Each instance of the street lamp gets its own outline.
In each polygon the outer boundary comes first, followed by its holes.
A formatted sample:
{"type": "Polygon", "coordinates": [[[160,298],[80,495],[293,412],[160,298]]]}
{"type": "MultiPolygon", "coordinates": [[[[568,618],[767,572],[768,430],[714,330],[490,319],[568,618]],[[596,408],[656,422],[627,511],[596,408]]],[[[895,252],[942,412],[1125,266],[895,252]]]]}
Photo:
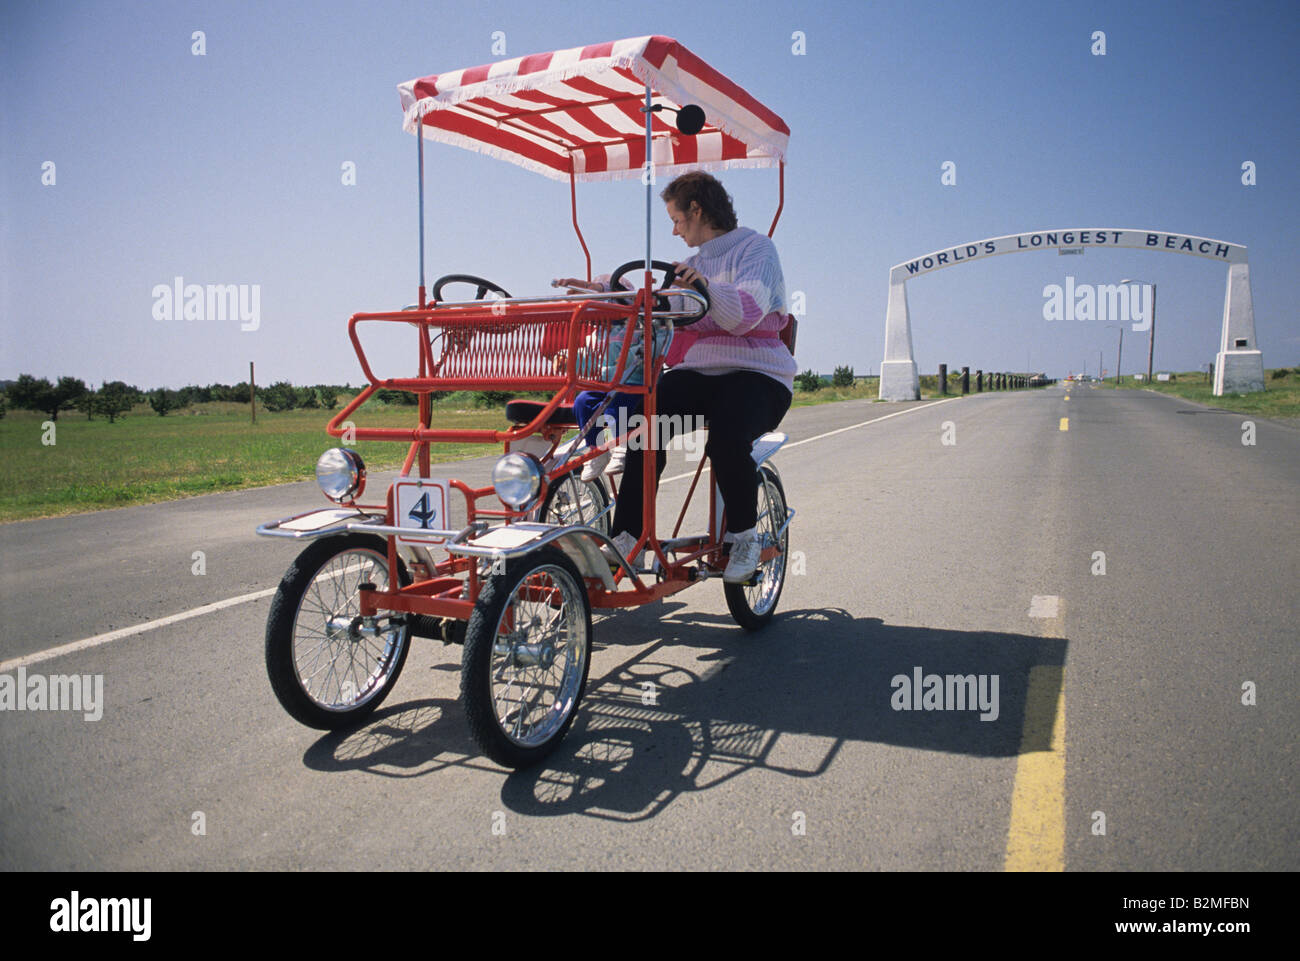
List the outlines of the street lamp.
{"type": "MultiPolygon", "coordinates": [[[[1156,303],[1156,287],[1155,283],[1149,283],[1152,288],[1150,328],[1149,335],[1149,348],[1147,382],[1151,384],[1153,377],[1153,361],[1156,303]]],[[[1129,279],[1124,279],[1119,283],[1124,284],[1137,283],[1145,285],[1145,281],[1129,279]]]]}
{"type": "Polygon", "coordinates": [[[1119,343],[1116,372],[1116,385],[1119,386],[1121,382],[1122,370],[1122,343],[1124,328],[1122,325],[1105,325],[1110,329],[1117,329],[1119,332],[1119,343]]]}

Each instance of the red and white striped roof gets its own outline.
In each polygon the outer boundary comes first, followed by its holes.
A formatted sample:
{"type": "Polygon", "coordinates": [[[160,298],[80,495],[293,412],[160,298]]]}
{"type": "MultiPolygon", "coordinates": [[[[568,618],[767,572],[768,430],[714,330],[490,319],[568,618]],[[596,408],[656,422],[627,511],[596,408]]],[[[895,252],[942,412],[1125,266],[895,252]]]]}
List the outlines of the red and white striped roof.
{"type": "Polygon", "coordinates": [[[777,166],[785,157],[790,130],[776,114],[670,37],[647,36],[509,59],[477,67],[428,76],[398,85],[407,131],[413,132],[422,113],[424,137],[496,156],[556,179],[605,180],[640,177],[645,155],[644,86],[651,85],[654,103],[674,108],[696,103],[705,111],[706,125],[696,137],[677,132],[674,113],[653,113],[652,155],[657,172],[671,174],[679,170],[777,166]]]}

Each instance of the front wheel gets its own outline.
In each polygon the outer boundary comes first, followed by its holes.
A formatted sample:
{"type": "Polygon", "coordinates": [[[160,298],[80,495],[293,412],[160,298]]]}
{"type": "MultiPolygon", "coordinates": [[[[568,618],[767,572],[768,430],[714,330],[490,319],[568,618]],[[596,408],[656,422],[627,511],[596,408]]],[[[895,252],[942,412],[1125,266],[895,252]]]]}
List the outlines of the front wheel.
{"type": "Polygon", "coordinates": [[[575,565],[559,547],[550,546],[513,558],[484,585],[467,626],[460,693],[473,738],[488,757],[505,766],[518,768],[537,762],[553,751],[568,731],[585,688],[589,667],[592,631],[590,609],[584,582],[575,565]]]}
{"type": "Polygon", "coordinates": [[[582,481],[578,469],[567,473],[551,486],[539,512],[538,518],[540,522],[565,526],[586,525],[608,535],[610,526],[609,495],[602,480],[582,481]]]}
{"type": "Polygon", "coordinates": [[[782,485],[775,470],[766,464],[759,468],[758,508],[756,530],[764,550],[773,545],[779,548],[776,556],[760,565],[749,584],[724,584],[724,592],[728,608],[736,622],[746,630],[755,631],[765,626],[773,617],[784,583],[788,550],[787,508],[782,485]]]}
{"type": "MultiPolygon", "coordinates": [[[[350,726],[369,714],[385,699],[401,672],[409,647],[408,627],[383,616],[367,624],[360,618],[359,585],[368,582],[385,591],[391,581],[385,540],[375,535],[345,534],[314,541],[297,557],[281,581],[268,616],[265,649],[267,670],[273,691],[285,710],[302,724],[327,731],[350,726]]],[[[404,584],[409,580],[399,561],[398,582],[404,584]]]]}

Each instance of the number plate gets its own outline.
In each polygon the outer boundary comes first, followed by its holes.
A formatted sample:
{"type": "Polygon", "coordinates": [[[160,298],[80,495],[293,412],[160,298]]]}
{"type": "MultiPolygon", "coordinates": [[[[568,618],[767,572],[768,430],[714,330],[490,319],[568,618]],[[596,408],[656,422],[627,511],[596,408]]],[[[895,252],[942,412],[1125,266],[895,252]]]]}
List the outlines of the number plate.
{"type": "Polygon", "coordinates": [[[426,479],[397,480],[393,485],[396,526],[411,530],[411,534],[398,535],[398,542],[416,544],[444,544],[445,537],[420,535],[421,530],[448,530],[446,485],[443,481],[426,479]]]}

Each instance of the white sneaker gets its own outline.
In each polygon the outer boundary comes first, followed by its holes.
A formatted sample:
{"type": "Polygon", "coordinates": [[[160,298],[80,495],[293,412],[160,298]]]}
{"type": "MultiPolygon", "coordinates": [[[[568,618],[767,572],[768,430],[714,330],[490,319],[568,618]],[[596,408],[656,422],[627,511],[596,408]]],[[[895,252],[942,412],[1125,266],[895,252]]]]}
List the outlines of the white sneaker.
{"type": "Polygon", "coordinates": [[[623,446],[617,446],[612,449],[610,459],[607,467],[604,472],[610,475],[620,474],[624,471],[627,452],[627,448],[623,446]]]}
{"type": "MultiPolygon", "coordinates": [[[[613,538],[613,549],[616,549],[622,558],[627,558],[633,568],[640,568],[644,555],[644,549],[636,554],[635,559],[629,555],[636,543],[636,538],[628,532],[622,532],[613,538]]],[[[610,563],[619,566],[619,558],[615,557],[609,545],[602,545],[600,549],[610,563]]]]}
{"type": "Polygon", "coordinates": [[[605,472],[605,468],[612,458],[609,450],[601,453],[596,457],[586,462],[583,467],[581,474],[581,480],[584,482],[595,481],[605,472]]]}
{"type": "Polygon", "coordinates": [[[737,584],[747,582],[758,568],[762,546],[755,527],[747,531],[737,533],[732,544],[729,561],[723,575],[724,583],[737,584]]]}

